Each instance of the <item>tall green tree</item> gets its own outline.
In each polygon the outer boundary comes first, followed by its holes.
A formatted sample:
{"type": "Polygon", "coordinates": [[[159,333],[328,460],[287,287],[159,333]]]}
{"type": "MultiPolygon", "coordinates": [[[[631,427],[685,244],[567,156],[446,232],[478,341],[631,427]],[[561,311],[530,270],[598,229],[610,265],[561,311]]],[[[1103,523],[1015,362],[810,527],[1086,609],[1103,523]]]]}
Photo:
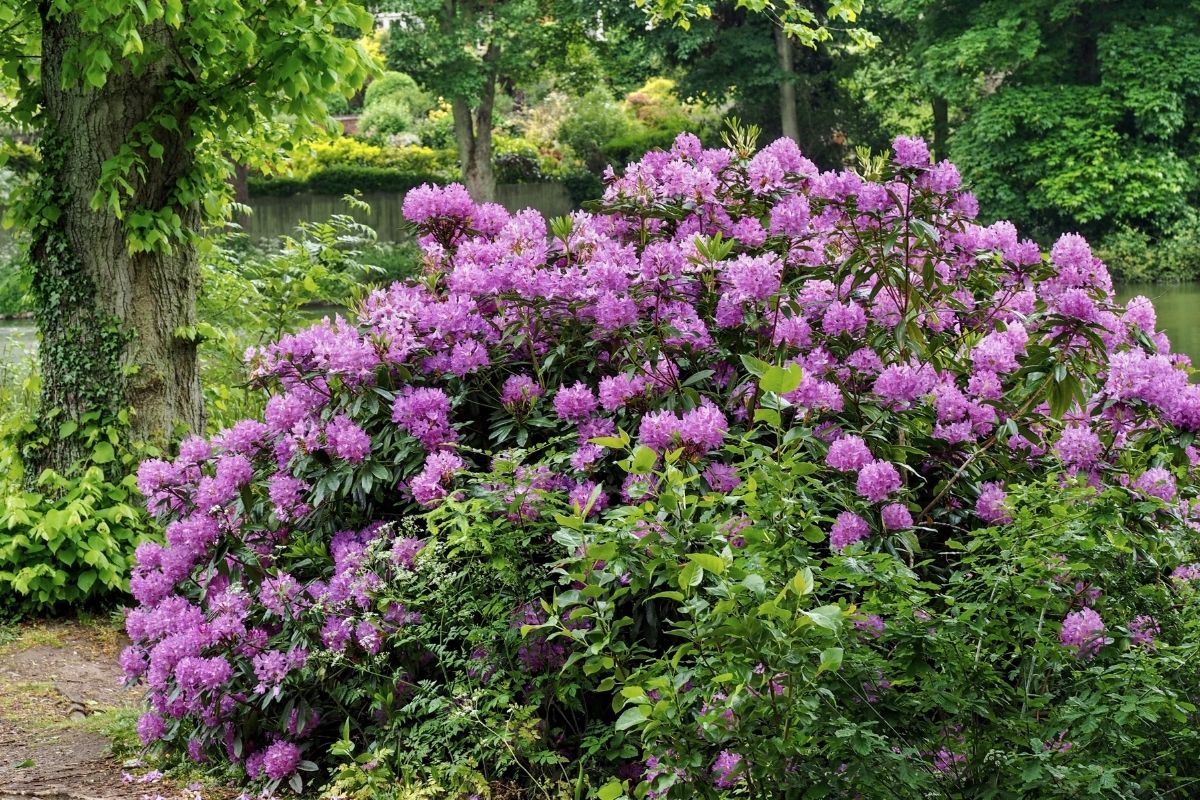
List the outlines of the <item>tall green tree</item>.
{"type": "Polygon", "coordinates": [[[864,23],[883,33],[883,47],[863,58],[870,76],[864,83],[894,87],[869,99],[881,106],[911,109],[914,95],[927,112],[915,119],[933,139],[938,154],[952,156],[974,187],[988,216],[1010,218],[1037,235],[1070,228],[1097,236],[1125,226],[1151,232],[1165,230],[1200,199],[1200,81],[1200,7],[1191,0],[1161,0],[1151,3],[1073,0],[885,0],[864,23]]]}
{"type": "Polygon", "coordinates": [[[496,193],[492,159],[492,143],[497,93],[504,88],[523,85],[568,61],[572,43],[598,34],[596,9],[587,10],[568,0],[390,0],[379,7],[406,15],[403,20],[391,26],[386,48],[389,68],[411,74],[426,90],[445,99],[452,107],[455,136],[465,185],[477,201],[490,201],[496,193]]]}
{"type": "Polygon", "coordinates": [[[783,135],[797,141],[804,153],[826,167],[841,164],[851,143],[860,143],[876,129],[866,112],[842,86],[845,42],[824,41],[802,48],[767,16],[738,8],[731,2],[716,4],[710,17],[694,20],[687,30],[672,28],[657,31],[678,75],[680,93],[720,105],[732,102],[731,114],[761,127],[767,140],[783,135]]]}
{"type": "MultiPolygon", "coordinates": [[[[373,18],[351,0],[255,0],[18,0],[0,5],[0,52],[4,79],[19,102],[4,112],[14,123],[40,131],[40,175],[18,210],[17,221],[29,229],[41,357],[43,417],[54,430],[87,414],[116,415],[132,407],[131,427],[134,438],[162,442],[179,426],[199,431],[205,419],[196,361],[197,236],[205,224],[223,220],[232,161],[254,162],[327,124],[326,101],[361,86],[372,67],[367,53],[342,31],[368,32],[373,18]]],[[[68,439],[44,454],[45,466],[68,467],[78,453],[68,439]]]]}

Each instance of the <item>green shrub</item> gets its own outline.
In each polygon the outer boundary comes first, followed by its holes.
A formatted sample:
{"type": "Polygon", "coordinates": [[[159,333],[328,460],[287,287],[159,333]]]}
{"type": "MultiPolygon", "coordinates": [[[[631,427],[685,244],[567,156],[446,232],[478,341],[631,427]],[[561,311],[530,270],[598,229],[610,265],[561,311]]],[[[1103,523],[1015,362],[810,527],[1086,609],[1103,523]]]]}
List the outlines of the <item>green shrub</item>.
{"type": "Polygon", "coordinates": [[[608,91],[597,87],[573,103],[570,113],[557,128],[557,139],[572,149],[575,155],[593,172],[599,172],[609,163],[603,146],[609,141],[628,135],[633,127],[623,106],[612,98],[608,91]]]}
{"type": "Polygon", "coordinates": [[[640,128],[603,143],[602,151],[606,159],[616,165],[624,165],[637,160],[648,151],[658,149],[668,149],[680,131],[671,129],[652,129],[640,128]]]}
{"type": "Polygon", "coordinates": [[[23,266],[23,259],[16,243],[0,241],[0,315],[12,315],[24,313],[32,310],[31,300],[28,295],[29,276],[23,266]]]}
{"type": "Polygon", "coordinates": [[[405,73],[388,71],[371,81],[365,91],[363,103],[364,110],[386,101],[399,102],[415,117],[423,116],[433,109],[435,104],[432,98],[418,86],[415,80],[405,73]]]}
{"type": "Polygon", "coordinates": [[[49,469],[36,476],[26,475],[24,464],[34,449],[49,443],[38,420],[36,375],[29,376],[15,392],[21,399],[8,405],[0,432],[0,490],[4,494],[0,513],[0,593],[17,611],[36,612],[107,605],[126,598],[134,548],[155,533],[136,487],[134,472],[139,461],[158,451],[135,446],[125,439],[126,417],[104,422],[97,413],[84,414],[81,426],[69,421],[58,428],[58,438],[76,438],[85,456],[63,474],[49,469]]]}
{"type": "Polygon", "coordinates": [[[1145,232],[1130,228],[1122,228],[1106,237],[1098,248],[1098,254],[1105,260],[1116,279],[1125,282],[1182,282],[1200,280],[1200,214],[1190,210],[1183,220],[1159,236],[1153,236],[1145,232]]]}
{"type": "Polygon", "coordinates": [[[273,392],[264,414],[139,468],[139,486],[168,530],[169,545],[139,552],[123,665],[150,683],[142,738],[241,767],[271,790],[330,768],[346,790],[372,797],[373,764],[383,788],[556,798],[984,798],[1155,797],[1200,774],[1194,719],[1200,648],[1196,430],[1200,429],[1200,392],[1155,327],[1149,302],[1116,303],[1108,274],[1079,235],[1063,235],[1047,257],[1008,225],[981,226],[952,166],[933,163],[923,141],[898,137],[893,158],[863,158],[862,172],[819,173],[788,138],[755,153],[752,133],[735,130],[726,149],[706,152],[692,135],[613,179],[597,213],[550,221],[475,205],[462,186],[420,188],[404,201],[427,256],[420,279],[377,290],[356,306],[357,321],[325,322],[252,351],[253,378],[273,392]],[[211,708],[229,708],[225,729],[210,724],[211,708]],[[200,660],[174,672],[181,650],[200,660]]]}
{"type": "Polygon", "coordinates": [[[248,183],[251,196],[261,195],[286,196],[303,192],[331,195],[343,195],[358,192],[404,192],[426,183],[442,184],[446,182],[442,176],[429,173],[408,173],[384,167],[342,166],[317,169],[305,180],[289,178],[251,178],[248,183]]]}
{"type": "Polygon", "coordinates": [[[365,108],[359,118],[359,130],[360,134],[374,140],[392,140],[407,135],[409,145],[420,141],[416,130],[418,122],[406,104],[399,100],[389,98],[377,102],[365,108]]]}

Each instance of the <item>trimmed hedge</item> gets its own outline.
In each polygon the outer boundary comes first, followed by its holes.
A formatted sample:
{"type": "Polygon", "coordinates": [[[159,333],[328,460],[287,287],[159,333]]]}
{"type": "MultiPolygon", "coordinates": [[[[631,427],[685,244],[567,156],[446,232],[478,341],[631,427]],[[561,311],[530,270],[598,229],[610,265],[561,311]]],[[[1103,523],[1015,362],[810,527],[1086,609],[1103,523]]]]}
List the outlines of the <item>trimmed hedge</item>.
{"type": "Polygon", "coordinates": [[[248,186],[251,196],[283,196],[305,192],[333,195],[341,195],[358,191],[404,192],[426,183],[441,184],[446,182],[442,177],[428,173],[408,173],[380,167],[354,166],[320,168],[306,179],[253,177],[249,179],[248,186]]]}
{"type": "MultiPolygon", "coordinates": [[[[436,174],[403,172],[380,167],[343,166],[319,169],[306,179],[287,177],[251,177],[247,180],[250,197],[275,196],[288,196],[305,193],[341,196],[355,191],[374,192],[406,192],[423,184],[444,185],[451,182],[436,174]]],[[[539,182],[561,182],[565,187],[573,205],[578,206],[587,199],[599,196],[603,190],[603,184],[599,177],[587,172],[568,175],[560,179],[540,178],[539,182]]],[[[498,171],[499,183],[527,183],[531,180],[519,180],[518,170],[498,171]]]]}

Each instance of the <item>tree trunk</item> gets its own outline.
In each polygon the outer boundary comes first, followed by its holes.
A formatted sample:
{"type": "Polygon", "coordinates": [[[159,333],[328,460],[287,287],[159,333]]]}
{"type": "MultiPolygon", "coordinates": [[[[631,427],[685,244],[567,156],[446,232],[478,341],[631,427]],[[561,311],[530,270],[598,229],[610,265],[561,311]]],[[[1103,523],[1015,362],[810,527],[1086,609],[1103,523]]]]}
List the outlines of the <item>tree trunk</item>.
{"type": "MultiPolygon", "coordinates": [[[[132,130],[152,113],[170,76],[170,65],[163,59],[136,76],[117,63],[100,90],[77,82],[64,87],[62,76],[64,57],[81,36],[75,16],[50,15],[50,3],[41,3],[44,133],[40,181],[57,212],[57,220],[35,230],[31,247],[38,326],[41,334],[42,414],[53,444],[34,466],[67,469],[81,454],[80,445],[58,440],[58,424],[95,412],[105,419],[131,408],[130,433],[133,440],[164,444],[180,426],[202,433],[204,416],[195,342],[177,330],[196,325],[197,251],[191,242],[173,242],[171,252],[129,253],[125,223],[106,206],[93,211],[89,203],[99,183],[102,166],[130,137],[132,130]]],[[[157,128],[153,136],[165,148],[161,159],[149,159],[145,175],[135,180],[128,208],[167,209],[176,180],[191,168],[192,151],[187,136],[157,128]]],[[[162,25],[148,28],[142,35],[147,47],[169,46],[170,31],[162,25]]],[[[197,231],[200,211],[194,206],[180,211],[184,230],[197,231]]]]}
{"type": "Polygon", "coordinates": [[[480,109],[472,110],[464,98],[455,98],[452,105],[460,164],[465,184],[471,197],[478,202],[492,202],[495,196],[495,181],[491,154],[492,144],[490,110],[485,121],[481,118],[480,109]]]}
{"type": "Polygon", "coordinates": [[[949,135],[948,106],[946,99],[940,96],[934,96],[931,101],[933,118],[933,144],[934,158],[940,161],[948,158],[947,148],[949,135]]]}
{"type": "Polygon", "coordinates": [[[800,135],[797,108],[793,50],[790,38],[780,26],[775,26],[774,31],[778,61],[781,77],[779,85],[779,98],[781,129],[782,135],[799,143],[800,135]]]}

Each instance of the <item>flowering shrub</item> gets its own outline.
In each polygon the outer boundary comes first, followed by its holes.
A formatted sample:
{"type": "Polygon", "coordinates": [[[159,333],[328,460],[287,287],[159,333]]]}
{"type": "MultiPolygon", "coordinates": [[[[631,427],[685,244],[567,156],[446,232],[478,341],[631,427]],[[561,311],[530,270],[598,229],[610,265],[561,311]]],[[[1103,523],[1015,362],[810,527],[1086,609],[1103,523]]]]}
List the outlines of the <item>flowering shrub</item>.
{"type": "MultiPolygon", "coordinates": [[[[1196,647],[1195,628],[1164,612],[1186,589],[1194,511],[1192,432],[1200,425],[1200,390],[1188,383],[1187,358],[1172,354],[1144,297],[1117,307],[1105,269],[1078,235],[1064,235],[1046,257],[1005,222],[982,227],[951,163],[932,164],[923,141],[898,138],[893,161],[871,160],[858,172],[820,172],[785,138],[756,153],[745,135],[711,151],[687,134],[609,179],[595,211],[553,221],[472,202],[461,186],[416,188],[404,203],[424,247],[424,278],[370,293],[350,320],[328,320],[248,354],[253,380],[270,391],[263,420],[243,420],[209,440],[185,440],[175,461],[146,461],[137,478],[151,510],[165,522],[165,543],[139,547],[124,667],[149,688],[141,736],[204,760],[232,761],[273,786],[362,746],[368,766],[471,794],[512,780],[601,798],[750,795],[828,785],[830,794],[984,784],[995,773],[983,759],[1010,753],[1015,771],[1050,758],[1099,728],[1076,729],[1087,694],[1118,683],[1145,688],[1151,660],[1196,647]],[[1057,491],[1074,499],[1070,538],[1024,562],[1012,553],[1057,491]],[[1054,697],[1071,707],[1039,753],[1017,752],[1014,732],[1044,725],[1054,697]],[[974,681],[986,666],[987,676],[952,703],[952,681],[974,681]],[[994,627],[985,614],[1004,601],[1014,610],[994,627]],[[1087,541],[1107,558],[1085,564],[1087,541]],[[1113,653],[1126,632],[1137,652],[1113,653]]],[[[1191,713],[1186,662],[1160,669],[1155,721],[1176,726],[1191,713]]],[[[1131,723],[1106,740],[1120,759],[1154,740],[1131,723]]],[[[1140,771],[1081,771],[1101,787],[1142,785],[1140,771]]],[[[1197,767],[1180,754],[1175,774],[1197,767]]]]}

